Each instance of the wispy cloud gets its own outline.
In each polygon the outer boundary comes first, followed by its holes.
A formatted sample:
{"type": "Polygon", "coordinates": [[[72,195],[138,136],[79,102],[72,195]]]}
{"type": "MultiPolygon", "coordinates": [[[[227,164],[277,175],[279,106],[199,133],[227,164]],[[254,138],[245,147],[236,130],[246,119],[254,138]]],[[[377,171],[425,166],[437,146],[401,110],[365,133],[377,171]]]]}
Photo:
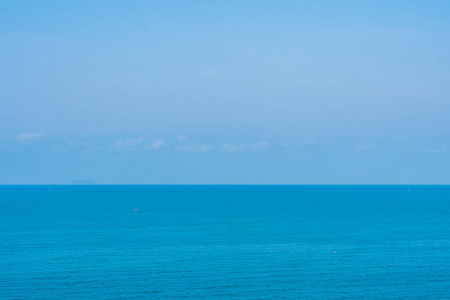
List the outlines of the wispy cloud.
{"type": "Polygon", "coordinates": [[[178,135],[177,138],[177,140],[182,141],[188,140],[187,139],[187,137],[183,135],[178,135]]]}
{"type": "Polygon", "coordinates": [[[30,133],[22,133],[17,136],[17,140],[19,141],[23,141],[38,140],[43,138],[44,136],[45,138],[45,133],[39,132],[34,132],[30,133]]]}
{"type": "Polygon", "coordinates": [[[70,153],[68,152],[77,153],[83,153],[85,154],[94,152],[101,149],[99,146],[94,144],[90,144],[86,142],[82,142],[75,140],[56,140],[54,146],[53,144],[52,149],[54,152],[61,153],[70,153]]]}
{"type": "Polygon", "coordinates": [[[430,148],[426,149],[422,148],[412,148],[411,151],[416,152],[426,153],[431,154],[437,154],[446,152],[446,147],[443,147],[439,148],[434,148],[436,149],[430,148]]]}
{"type": "Polygon", "coordinates": [[[315,140],[311,138],[306,138],[308,139],[303,140],[301,143],[302,146],[311,145],[311,144],[315,144],[316,142],[315,140]]]}
{"type": "Polygon", "coordinates": [[[366,142],[356,146],[356,151],[365,151],[373,149],[376,145],[372,143],[366,142]]]}
{"type": "Polygon", "coordinates": [[[446,147],[441,147],[443,148],[435,149],[427,149],[427,153],[433,154],[436,153],[442,153],[446,152],[446,147]]]}
{"type": "Polygon", "coordinates": [[[208,144],[202,144],[188,143],[179,147],[179,150],[184,151],[189,151],[193,152],[202,153],[210,151],[214,149],[215,147],[214,145],[208,144]]]}
{"type": "Polygon", "coordinates": [[[116,141],[116,145],[120,147],[126,147],[135,146],[143,143],[145,139],[146,138],[140,137],[138,138],[128,138],[124,140],[120,140],[116,141]]]}
{"type": "Polygon", "coordinates": [[[151,144],[150,144],[145,148],[150,149],[159,150],[161,148],[165,145],[164,141],[159,139],[160,140],[153,140],[151,144]]]}
{"type": "Polygon", "coordinates": [[[91,153],[100,150],[100,147],[97,145],[86,142],[74,140],[70,140],[69,143],[69,147],[70,145],[71,149],[78,149],[78,150],[83,152],[84,153],[91,153]]]}
{"type": "Polygon", "coordinates": [[[257,141],[259,142],[255,142],[251,144],[250,143],[249,149],[254,151],[258,151],[266,149],[269,145],[269,142],[265,141],[257,141]]]}
{"type": "Polygon", "coordinates": [[[220,147],[222,151],[227,152],[233,153],[235,152],[239,152],[247,150],[247,146],[244,144],[239,145],[227,144],[221,144],[220,147]]]}
{"type": "Polygon", "coordinates": [[[300,141],[293,141],[295,142],[290,141],[286,141],[282,143],[283,147],[288,148],[298,147],[310,145],[315,144],[316,142],[315,140],[311,138],[308,138],[304,140],[299,142],[300,141]]]}

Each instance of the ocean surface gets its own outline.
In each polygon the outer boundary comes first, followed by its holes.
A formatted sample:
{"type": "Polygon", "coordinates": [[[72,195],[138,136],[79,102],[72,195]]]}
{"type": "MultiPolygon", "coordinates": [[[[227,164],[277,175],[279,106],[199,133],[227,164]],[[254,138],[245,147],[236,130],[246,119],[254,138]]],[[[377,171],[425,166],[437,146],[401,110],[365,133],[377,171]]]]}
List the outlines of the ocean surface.
{"type": "Polygon", "coordinates": [[[214,298],[229,299],[322,299],[345,298],[409,299],[420,298],[437,299],[450,297],[450,186],[165,186],[94,186],[0,186],[0,299],[179,299],[183,298],[202,299],[214,298]]]}

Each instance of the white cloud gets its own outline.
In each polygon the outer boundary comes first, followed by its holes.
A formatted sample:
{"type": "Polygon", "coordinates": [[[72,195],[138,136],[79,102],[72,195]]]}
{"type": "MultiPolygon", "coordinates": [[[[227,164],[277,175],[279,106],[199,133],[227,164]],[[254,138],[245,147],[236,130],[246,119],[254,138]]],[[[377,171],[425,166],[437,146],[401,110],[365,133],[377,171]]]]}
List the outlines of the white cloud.
{"type": "Polygon", "coordinates": [[[126,147],[135,146],[140,144],[144,142],[145,139],[142,137],[138,137],[140,138],[128,138],[124,140],[120,140],[116,141],[116,145],[120,147],[126,147]]]}
{"type": "Polygon", "coordinates": [[[81,142],[76,140],[70,140],[66,141],[62,140],[58,140],[56,144],[52,146],[53,151],[57,152],[58,153],[67,153],[71,152],[84,153],[91,153],[99,149],[96,145],[91,145],[85,142],[81,142]]]}
{"type": "Polygon", "coordinates": [[[251,144],[250,143],[249,149],[257,151],[262,150],[268,147],[269,146],[269,142],[265,141],[258,141],[260,142],[255,142],[251,144]]]}
{"type": "Polygon", "coordinates": [[[178,135],[177,138],[178,140],[183,141],[187,140],[187,137],[183,135],[178,135]]]}
{"type": "Polygon", "coordinates": [[[220,147],[222,151],[227,152],[232,152],[230,153],[236,152],[245,151],[247,148],[245,144],[239,145],[225,144],[221,144],[220,147]]]}
{"type": "Polygon", "coordinates": [[[446,152],[446,147],[444,147],[435,149],[430,148],[426,149],[420,148],[412,148],[411,151],[416,152],[426,153],[431,154],[435,154],[442,153],[446,152]]]}
{"type": "Polygon", "coordinates": [[[190,151],[200,153],[207,152],[212,150],[215,148],[214,145],[208,144],[199,144],[189,143],[179,147],[180,150],[185,151],[190,151]]]}
{"type": "Polygon", "coordinates": [[[377,145],[367,142],[364,143],[356,146],[356,150],[359,151],[366,151],[371,149],[375,147],[377,145]]]}
{"type": "Polygon", "coordinates": [[[45,133],[39,132],[35,132],[31,133],[22,133],[17,136],[17,140],[20,141],[26,141],[42,139],[45,135],[45,133]]]}
{"type": "Polygon", "coordinates": [[[433,154],[438,153],[442,153],[446,152],[446,147],[441,147],[443,148],[435,149],[427,149],[427,153],[433,154]]]}
{"type": "Polygon", "coordinates": [[[163,140],[153,140],[151,144],[150,144],[145,148],[150,149],[158,150],[165,144],[163,140]]]}
{"type": "Polygon", "coordinates": [[[311,138],[307,138],[307,139],[302,141],[301,144],[302,145],[304,146],[307,145],[315,144],[316,142],[315,140],[311,138]]]}
{"type": "Polygon", "coordinates": [[[301,142],[295,141],[296,142],[287,141],[283,142],[282,146],[286,148],[291,147],[296,147],[309,145],[317,143],[316,142],[315,140],[311,138],[307,138],[301,142]]]}

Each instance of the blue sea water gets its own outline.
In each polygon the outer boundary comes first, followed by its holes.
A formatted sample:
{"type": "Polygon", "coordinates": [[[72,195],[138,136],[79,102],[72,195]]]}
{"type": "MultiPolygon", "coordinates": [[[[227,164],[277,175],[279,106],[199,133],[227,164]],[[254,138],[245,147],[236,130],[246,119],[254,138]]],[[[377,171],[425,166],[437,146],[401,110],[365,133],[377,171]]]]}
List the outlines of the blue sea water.
{"type": "Polygon", "coordinates": [[[428,298],[433,299],[450,297],[450,186],[200,186],[0,186],[0,299],[131,299],[166,298],[279,299],[387,298],[392,299],[428,298]]]}

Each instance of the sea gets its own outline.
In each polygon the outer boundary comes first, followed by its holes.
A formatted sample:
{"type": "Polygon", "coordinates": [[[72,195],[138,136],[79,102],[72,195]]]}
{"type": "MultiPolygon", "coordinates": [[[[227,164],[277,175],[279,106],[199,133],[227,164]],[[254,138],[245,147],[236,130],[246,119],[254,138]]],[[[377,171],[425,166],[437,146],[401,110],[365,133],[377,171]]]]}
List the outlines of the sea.
{"type": "Polygon", "coordinates": [[[18,185],[0,187],[0,299],[356,299],[444,299],[450,297],[450,186],[401,185],[177,185],[18,185]]]}

